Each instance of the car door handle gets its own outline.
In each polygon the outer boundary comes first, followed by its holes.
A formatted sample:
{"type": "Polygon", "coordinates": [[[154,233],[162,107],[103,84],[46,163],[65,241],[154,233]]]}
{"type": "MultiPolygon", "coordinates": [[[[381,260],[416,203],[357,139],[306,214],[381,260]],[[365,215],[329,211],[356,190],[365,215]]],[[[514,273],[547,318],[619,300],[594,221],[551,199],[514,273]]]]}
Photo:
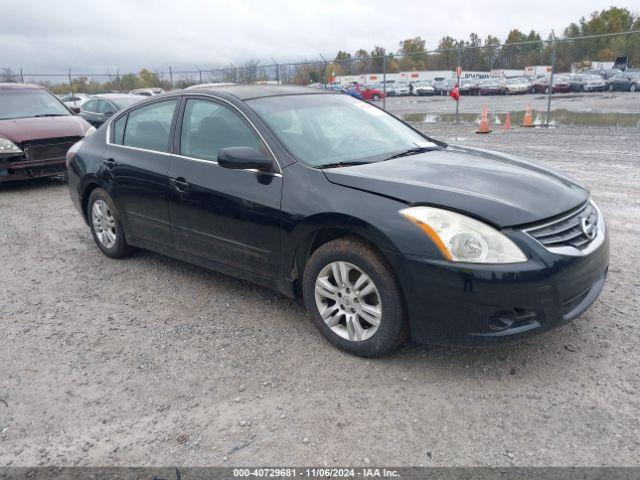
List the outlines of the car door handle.
{"type": "Polygon", "coordinates": [[[116,162],[113,158],[109,158],[105,160],[104,159],[103,163],[107,168],[112,169],[116,167],[117,165],[117,160],[116,162]]]}
{"type": "Polygon", "coordinates": [[[182,193],[188,190],[190,185],[183,177],[179,177],[175,179],[171,178],[169,180],[170,185],[172,185],[176,191],[182,193]]]}

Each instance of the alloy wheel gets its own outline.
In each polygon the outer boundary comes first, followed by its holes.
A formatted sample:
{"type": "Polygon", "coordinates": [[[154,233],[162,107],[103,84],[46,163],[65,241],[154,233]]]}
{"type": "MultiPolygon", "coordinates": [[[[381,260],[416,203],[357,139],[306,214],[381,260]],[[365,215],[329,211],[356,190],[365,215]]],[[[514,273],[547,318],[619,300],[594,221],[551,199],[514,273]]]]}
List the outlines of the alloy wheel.
{"type": "Polygon", "coordinates": [[[114,218],[110,208],[106,202],[100,199],[98,199],[93,203],[91,211],[92,224],[97,237],[100,243],[105,247],[110,249],[114,246],[117,236],[115,219],[114,218]]]}
{"type": "Polygon", "coordinates": [[[315,284],[315,295],[316,305],[323,320],[332,331],[343,338],[352,341],[363,341],[372,337],[379,329],[382,318],[382,307],[380,294],[371,277],[358,267],[348,262],[336,261],[325,266],[318,274],[315,284]]]}

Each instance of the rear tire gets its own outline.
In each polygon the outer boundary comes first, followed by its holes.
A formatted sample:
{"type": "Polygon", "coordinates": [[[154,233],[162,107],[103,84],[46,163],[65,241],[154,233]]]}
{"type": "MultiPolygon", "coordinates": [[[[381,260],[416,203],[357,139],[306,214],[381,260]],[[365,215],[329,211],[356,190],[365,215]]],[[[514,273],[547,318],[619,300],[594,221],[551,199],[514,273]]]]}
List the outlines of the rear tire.
{"type": "Polygon", "coordinates": [[[87,206],[87,219],[95,242],[102,252],[107,256],[111,258],[123,258],[133,253],[134,249],[126,242],[119,212],[109,194],[103,188],[95,188],[90,195],[87,206]]]}
{"type": "Polygon", "coordinates": [[[398,348],[408,337],[408,331],[404,303],[399,283],[394,272],[382,254],[367,243],[355,237],[346,237],[329,242],[318,248],[309,259],[304,270],[302,286],[305,305],[317,328],[335,346],[350,353],[365,357],[374,357],[386,354],[398,348]]]}
{"type": "Polygon", "coordinates": [[[630,88],[630,92],[634,92],[638,89],[637,88],[635,84],[631,84],[630,88]]]}
{"type": "Polygon", "coordinates": [[[380,100],[380,96],[378,94],[374,94],[373,96],[373,100],[375,101],[379,101],[380,100]]]}

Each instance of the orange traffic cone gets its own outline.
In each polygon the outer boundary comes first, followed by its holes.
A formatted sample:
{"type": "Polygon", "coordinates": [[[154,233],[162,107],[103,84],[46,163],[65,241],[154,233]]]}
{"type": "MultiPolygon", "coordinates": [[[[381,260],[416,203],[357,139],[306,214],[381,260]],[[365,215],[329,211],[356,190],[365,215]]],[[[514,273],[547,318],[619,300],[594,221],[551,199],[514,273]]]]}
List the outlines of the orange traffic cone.
{"type": "Polygon", "coordinates": [[[524,123],[520,126],[527,127],[534,127],[533,123],[532,110],[531,105],[529,104],[526,111],[523,122],[524,123]]]}
{"type": "Polygon", "coordinates": [[[506,113],[505,122],[503,126],[503,130],[509,130],[512,128],[511,125],[511,119],[510,112],[508,112],[506,113]]]}
{"type": "Polygon", "coordinates": [[[483,134],[490,133],[491,131],[488,124],[488,107],[484,105],[482,112],[480,126],[476,133],[483,134]]]}

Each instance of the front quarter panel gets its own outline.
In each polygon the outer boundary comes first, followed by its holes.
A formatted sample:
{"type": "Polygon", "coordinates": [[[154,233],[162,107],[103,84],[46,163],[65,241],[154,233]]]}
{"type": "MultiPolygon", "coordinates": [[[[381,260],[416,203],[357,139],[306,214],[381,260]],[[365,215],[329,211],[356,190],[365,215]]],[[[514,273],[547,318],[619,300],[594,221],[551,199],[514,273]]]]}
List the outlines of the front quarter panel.
{"type": "Polygon", "coordinates": [[[401,215],[399,211],[407,207],[405,203],[379,195],[329,182],[322,171],[294,163],[284,170],[282,205],[283,217],[283,240],[284,277],[289,277],[297,248],[311,235],[320,230],[327,228],[339,228],[349,231],[366,239],[384,253],[391,263],[395,258],[395,254],[411,251],[427,258],[439,259],[443,258],[437,248],[421,230],[401,215]]]}

